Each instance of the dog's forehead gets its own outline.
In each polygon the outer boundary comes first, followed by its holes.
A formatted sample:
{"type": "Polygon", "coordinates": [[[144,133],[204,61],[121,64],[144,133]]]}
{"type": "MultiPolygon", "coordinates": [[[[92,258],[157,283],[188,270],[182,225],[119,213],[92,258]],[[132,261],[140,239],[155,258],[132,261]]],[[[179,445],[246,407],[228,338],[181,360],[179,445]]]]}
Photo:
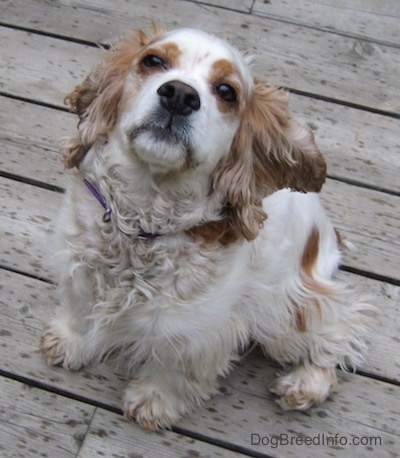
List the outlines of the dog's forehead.
{"type": "Polygon", "coordinates": [[[242,64],[243,60],[239,52],[225,41],[219,38],[202,31],[195,29],[179,29],[168,33],[160,37],[157,41],[161,46],[172,43],[176,45],[183,59],[190,59],[199,63],[211,63],[216,60],[223,59],[229,60],[238,65],[242,64]]]}

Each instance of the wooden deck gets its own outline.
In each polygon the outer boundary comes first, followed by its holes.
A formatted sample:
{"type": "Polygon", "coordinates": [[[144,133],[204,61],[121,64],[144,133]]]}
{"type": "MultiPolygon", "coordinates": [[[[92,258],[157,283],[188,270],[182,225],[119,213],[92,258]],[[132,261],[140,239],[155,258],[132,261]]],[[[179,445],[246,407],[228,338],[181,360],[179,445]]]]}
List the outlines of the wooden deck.
{"type": "Polygon", "coordinates": [[[201,2],[178,0],[1,0],[0,5],[0,285],[0,457],[14,457],[231,457],[235,456],[386,457],[400,456],[400,270],[400,238],[398,210],[400,199],[400,5],[398,0],[363,0],[356,2],[341,0],[205,0],[201,2]],[[46,366],[38,351],[39,332],[56,305],[52,272],[49,267],[51,233],[64,181],[58,153],[59,139],[74,129],[75,119],[63,106],[63,96],[81,79],[102,52],[95,43],[108,44],[134,27],[148,28],[152,18],[168,28],[195,26],[225,37],[242,50],[250,50],[257,58],[256,71],[260,77],[291,89],[293,110],[297,117],[312,128],[329,164],[329,179],[321,195],[337,227],[357,246],[357,251],[346,256],[340,275],[374,297],[381,312],[373,339],[368,363],[354,374],[340,374],[341,388],[327,402],[306,412],[283,412],[266,389],[276,370],[257,350],[247,357],[221,385],[220,394],[175,426],[172,432],[146,433],[122,418],[119,408],[124,381],[109,363],[73,373],[46,366]]]}

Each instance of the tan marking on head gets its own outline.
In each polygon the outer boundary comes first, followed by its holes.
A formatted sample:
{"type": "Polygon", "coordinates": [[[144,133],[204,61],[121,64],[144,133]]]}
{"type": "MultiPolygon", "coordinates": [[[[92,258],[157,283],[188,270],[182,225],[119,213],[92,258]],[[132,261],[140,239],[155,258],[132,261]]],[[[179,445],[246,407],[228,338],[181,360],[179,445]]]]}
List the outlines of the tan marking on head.
{"type": "Polygon", "coordinates": [[[213,78],[217,80],[227,78],[231,75],[237,75],[237,71],[234,65],[230,60],[226,59],[219,59],[212,65],[211,74],[215,77],[213,78]]]}
{"type": "Polygon", "coordinates": [[[242,86],[238,72],[233,63],[227,59],[220,59],[213,63],[208,80],[215,93],[219,110],[223,113],[233,114],[236,119],[240,116],[242,109],[243,102],[241,101],[242,97],[242,86]],[[216,89],[220,84],[226,84],[232,87],[236,93],[236,101],[232,102],[228,102],[224,100],[217,94],[216,89]]]}
{"type": "Polygon", "coordinates": [[[179,65],[182,52],[179,48],[177,44],[172,42],[160,43],[155,42],[146,47],[138,58],[137,67],[137,72],[144,76],[158,72],[166,70],[177,67],[179,65]],[[165,66],[160,68],[161,67],[147,67],[143,64],[143,60],[146,56],[150,56],[153,55],[163,60],[165,66]]]}

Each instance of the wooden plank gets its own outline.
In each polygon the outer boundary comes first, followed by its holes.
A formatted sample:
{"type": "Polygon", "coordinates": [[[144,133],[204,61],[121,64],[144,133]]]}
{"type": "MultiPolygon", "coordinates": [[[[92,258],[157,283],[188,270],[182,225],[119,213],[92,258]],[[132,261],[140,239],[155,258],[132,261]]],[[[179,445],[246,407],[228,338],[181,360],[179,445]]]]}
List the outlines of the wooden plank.
{"type": "MultiPolygon", "coordinates": [[[[211,439],[216,439],[260,453],[292,456],[301,453],[302,447],[298,445],[282,445],[276,450],[269,445],[251,444],[252,433],[270,438],[284,434],[294,438],[307,436],[316,437],[323,434],[345,438],[349,443],[339,448],[330,446],[319,446],[307,447],[307,456],[314,457],[336,452],[335,456],[347,456],[351,449],[356,453],[351,456],[389,456],[400,446],[397,421],[400,411],[400,387],[355,375],[341,374],[340,390],[325,403],[306,412],[283,412],[267,389],[277,370],[258,350],[246,357],[221,385],[220,392],[202,407],[180,421],[176,426],[182,430],[201,434],[211,439]],[[350,444],[354,436],[361,437],[379,437],[382,442],[381,446],[366,446],[354,448],[350,444]]],[[[114,407],[120,407],[120,395],[125,384],[120,376],[118,377],[112,364],[104,364],[75,373],[69,373],[59,368],[48,368],[36,350],[41,324],[52,313],[53,301],[49,295],[50,287],[36,280],[0,270],[2,329],[0,333],[0,343],[4,357],[0,360],[0,368],[46,383],[71,393],[114,407]]],[[[131,448],[139,441],[139,447],[147,448],[149,443],[172,442],[169,437],[161,439],[158,435],[148,434],[148,440],[139,434],[136,426],[124,422],[118,418],[105,414],[95,418],[82,450],[82,457],[90,456],[89,452],[102,446],[107,450],[118,450],[121,456],[131,436],[131,448]]],[[[186,447],[187,439],[177,437],[178,447],[186,447]]],[[[31,412],[32,408],[28,407],[26,412],[31,412]]]]}
{"type": "MultiPolygon", "coordinates": [[[[239,11],[249,13],[255,0],[207,0],[201,1],[195,0],[192,2],[201,5],[206,5],[215,6],[221,8],[226,8],[226,9],[239,11]]],[[[193,0],[188,0],[191,1],[193,0]]]]}
{"type": "Polygon", "coordinates": [[[121,416],[98,408],[91,423],[89,431],[77,458],[91,458],[95,456],[116,457],[154,457],[161,458],[184,457],[191,458],[202,457],[206,458],[243,457],[247,455],[219,447],[179,434],[169,431],[163,431],[150,433],[142,430],[139,426],[128,422],[121,416]]]}
{"type": "Polygon", "coordinates": [[[29,458],[46,457],[69,458],[76,457],[94,412],[94,407],[44,391],[40,389],[31,387],[13,380],[0,377],[0,454],[4,457],[18,457],[29,458]]]}
{"type": "Polygon", "coordinates": [[[4,172],[25,177],[26,179],[37,180],[57,186],[65,186],[65,175],[59,152],[61,138],[73,135],[76,131],[77,117],[73,114],[0,96],[0,124],[2,128],[0,134],[0,170],[4,172]]]}
{"type": "Polygon", "coordinates": [[[61,199],[60,194],[8,179],[0,178],[0,194],[2,198],[0,206],[0,245],[1,249],[0,264],[8,266],[35,275],[52,277],[51,269],[49,261],[52,255],[52,234],[54,221],[57,216],[61,199]]]}
{"type": "MultiPolygon", "coordinates": [[[[400,167],[400,145],[398,134],[400,130],[400,120],[304,97],[291,94],[290,103],[295,116],[304,124],[310,126],[316,135],[316,140],[327,159],[329,176],[350,180],[356,180],[361,183],[400,193],[400,182],[398,178],[400,167]]],[[[74,134],[77,120],[75,115],[41,106],[10,99],[6,97],[0,97],[0,125],[4,126],[0,133],[0,170],[33,179],[60,186],[64,185],[64,175],[58,151],[60,138],[74,134]]]]}
{"type": "Polygon", "coordinates": [[[290,97],[290,106],[296,118],[314,131],[316,142],[326,158],[328,166],[328,174],[333,177],[355,181],[399,193],[400,189],[400,180],[398,179],[400,170],[400,144],[399,140],[400,120],[378,115],[368,112],[304,97],[300,97],[293,94],[290,97]]]}
{"type": "MultiPolygon", "coordinates": [[[[345,254],[344,263],[348,266],[393,278],[399,278],[398,266],[400,262],[400,239],[397,212],[399,197],[384,194],[376,191],[360,188],[328,179],[323,189],[321,196],[336,227],[341,230],[343,235],[356,245],[358,251],[345,254]]],[[[0,178],[0,193],[5,196],[1,204],[0,223],[0,245],[3,249],[0,258],[1,264],[35,275],[40,275],[52,278],[50,263],[53,222],[56,218],[61,200],[60,194],[4,178],[0,178]]]]}
{"type": "Polygon", "coordinates": [[[14,457],[29,458],[46,457],[69,458],[90,458],[96,456],[120,456],[179,457],[239,457],[243,455],[168,431],[151,434],[145,432],[137,426],[129,423],[120,416],[95,407],[8,379],[0,377],[0,455],[9,458],[14,457]]]}
{"type": "MultiPolygon", "coordinates": [[[[288,0],[275,1],[255,0],[251,12],[258,15],[322,29],[329,31],[343,33],[369,40],[378,41],[396,46],[400,46],[399,32],[400,10],[398,0],[364,0],[350,3],[345,0],[337,0],[333,2],[329,0],[302,0],[301,2],[288,0]]],[[[368,46],[366,42],[362,45],[368,46]]]]}
{"type": "Polygon", "coordinates": [[[345,253],[343,263],[349,266],[393,278],[399,279],[400,251],[400,228],[398,220],[399,197],[330,180],[326,181],[321,193],[321,198],[335,226],[347,240],[355,244],[356,251],[345,253]]]}
{"type": "MultiPolygon", "coordinates": [[[[257,72],[261,78],[267,78],[270,82],[329,97],[392,112],[400,112],[399,89],[400,84],[396,71],[400,63],[400,49],[380,44],[370,43],[367,51],[356,39],[240,13],[178,0],[157,0],[136,2],[134,10],[123,0],[97,0],[94,6],[85,6],[78,2],[45,2],[30,0],[15,0],[15,2],[3,2],[1,13],[8,22],[17,21],[19,26],[29,26],[39,30],[97,42],[110,42],[133,28],[144,26],[162,10],[163,25],[170,28],[189,24],[223,36],[241,49],[257,55],[257,72]]],[[[5,28],[0,31],[4,54],[0,75],[3,85],[3,91],[22,95],[20,91],[34,97],[34,88],[40,88],[46,100],[51,99],[53,103],[60,103],[59,88],[72,86],[73,78],[81,74],[82,68],[74,60],[84,63],[86,71],[93,59],[88,50],[78,51],[81,45],[30,34],[5,28]],[[63,78],[58,77],[62,68],[63,78]]]]}
{"type": "Polygon", "coordinates": [[[0,363],[0,368],[15,375],[19,375],[48,384],[71,392],[75,392],[85,397],[116,406],[120,406],[122,392],[125,386],[124,377],[116,371],[112,363],[99,365],[87,368],[78,373],[66,371],[56,367],[48,367],[39,351],[39,340],[44,325],[55,315],[58,305],[57,297],[54,286],[45,282],[19,274],[0,269],[0,309],[1,313],[0,334],[0,346],[2,350],[2,357],[0,363]]]}
{"type": "Polygon", "coordinates": [[[102,51],[88,46],[80,45],[5,28],[0,28],[0,39],[3,51],[0,57],[0,88],[4,92],[41,102],[64,107],[63,101],[66,95],[77,82],[82,81],[87,72],[100,56],[102,51]]]}
{"type": "Polygon", "coordinates": [[[337,277],[362,295],[371,298],[371,301],[377,310],[376,321],[372,327],[372,331],[369,343],[369,349],[365,364],[360,369],[369,373],[400,382],[400,320],[395,319],[400,313],[400,287],[387,283],[363,277],[345,272],[338,272],[337,277]]]}

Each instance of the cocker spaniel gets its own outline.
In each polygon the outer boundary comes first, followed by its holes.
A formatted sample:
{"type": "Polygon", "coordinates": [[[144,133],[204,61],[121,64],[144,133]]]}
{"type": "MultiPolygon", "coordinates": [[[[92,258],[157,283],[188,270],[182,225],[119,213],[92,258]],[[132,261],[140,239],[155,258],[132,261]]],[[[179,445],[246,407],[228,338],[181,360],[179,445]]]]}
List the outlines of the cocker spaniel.
{"type": "Polygon", "coordinates": [[[117,43],[66,99],[79,118],[78,135],[63,142],[65,167],[73,169],[65,197],[58,230],[59,249],[56,257],[62,306],[42,334],[40,348],[48,363],[73,370],[116,354],[131,379],[124,396],[124,414],[149,430],[168,427],[216,392],[218,376],[225,376],[250,342],[257,342],[270,357],[293,368],[275,379],[270,390],[278,395],[283,408],[304,409],[325,400],[336,383],[335,366],[357,366],[364,356],[369,304],[332,278],[340,260],[343,243],[325,213],[317,194],[325,180],[326,165],[310,131],[294,120],[288,111],[288,93],[253,78],[246,58],[224,41],[199,30],[183,29],[166,33],[156,30],[151,38],[141,31],[117,43]]]}

